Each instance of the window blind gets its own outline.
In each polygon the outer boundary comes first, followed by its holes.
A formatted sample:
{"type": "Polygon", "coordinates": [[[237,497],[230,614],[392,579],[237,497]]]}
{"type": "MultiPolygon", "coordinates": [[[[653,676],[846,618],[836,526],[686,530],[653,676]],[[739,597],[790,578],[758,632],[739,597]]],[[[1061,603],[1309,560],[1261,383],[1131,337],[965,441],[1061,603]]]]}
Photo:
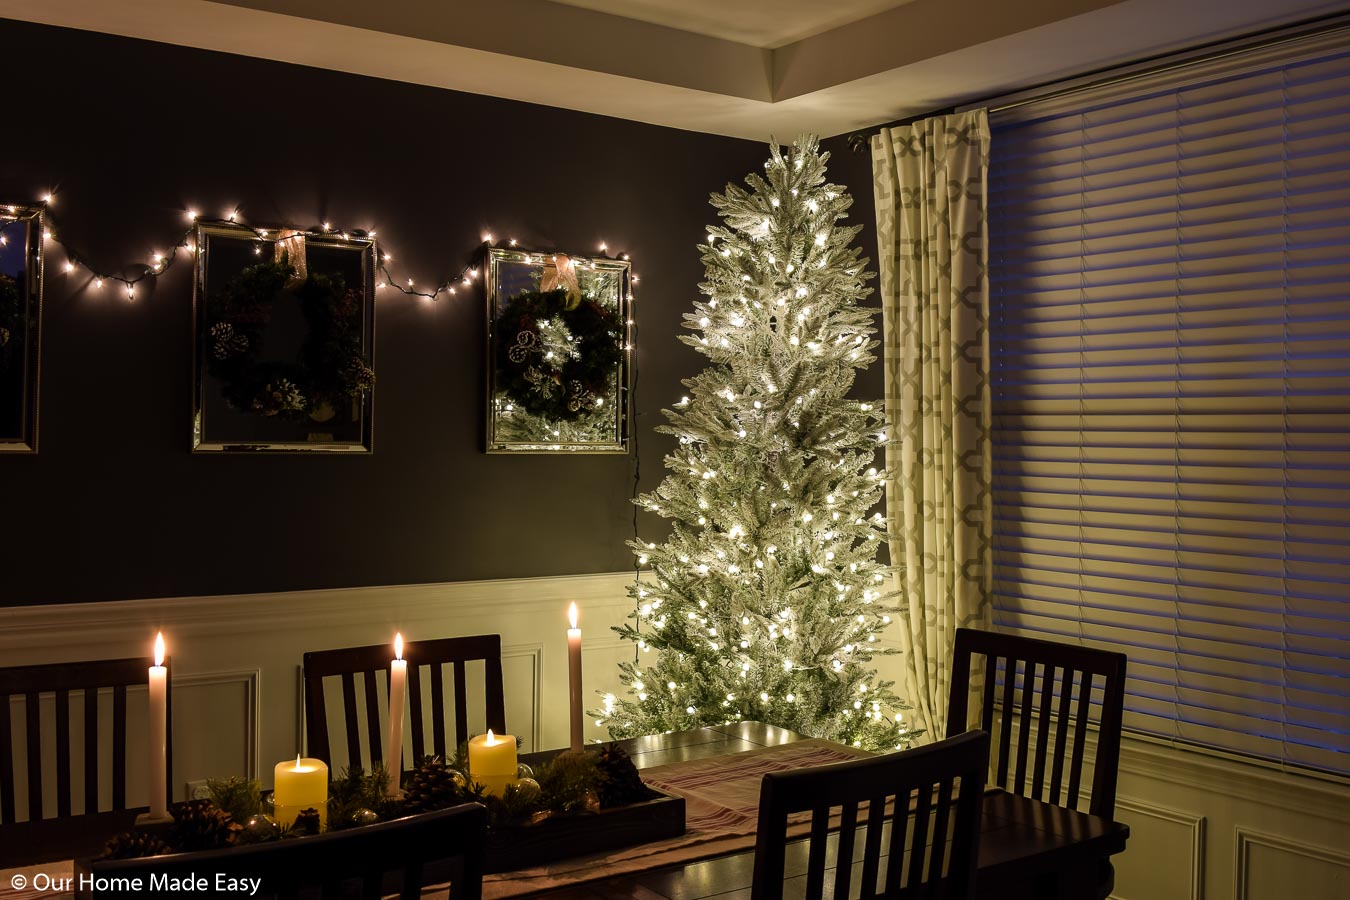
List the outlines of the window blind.
{"type": "Polygon", "coordinates": [[[1126,727],[1297,766],[1350,774],[1350,38],[1338,33],[1021,107],[992,116],[989,210],[994,485],[995,623],[1002,630],[1123,649],[1129,657],[1126,727]]]}

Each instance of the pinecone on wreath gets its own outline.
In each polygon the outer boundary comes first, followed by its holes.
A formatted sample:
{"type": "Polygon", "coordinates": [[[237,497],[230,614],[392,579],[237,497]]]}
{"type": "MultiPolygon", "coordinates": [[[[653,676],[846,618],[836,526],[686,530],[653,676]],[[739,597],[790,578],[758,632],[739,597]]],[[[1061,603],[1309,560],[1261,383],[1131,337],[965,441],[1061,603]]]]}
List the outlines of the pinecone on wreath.
{"type": "Polygon", "coordinates": [[[232,816],[207,799],[197,799],[178,804],[171,810],[175,821],[172,832],[175,847],[183,851],[192,851],[216,849],[232,845],[243,827],[234,821],[232,816]]]}
{"type": "Polygon", "coordinates": [[[151,833],[134,831],[119,835],[108,841],[103,852],[97,859],[104,860],[112,860],[135,859],[169,853],[171,848],[158,836],[151,833]]]}
{"type": "Polygon", "coordinates": [[[653,793],[642,781],[635,765],[627,753],[619,745],[609,744],[600,749],[598,765],[600,776],[598,792],[601,807],[606,808],[632,804],[650,799],[653,793]]]}
{"type": "Polygon", "coordinates": [[[223,360],[235,355],[245,352],[248,348],[248,341],[245,336],[236,332],[232,324],[227,322],[218,322],[211,327],[210,334],[213,343],[212,352],[216,359],[223,360]]]}
{"type": "Polygon", "coordinates": [[[461,802],[465,799],[467,783],[463,774],[449,767],[437,756],[425,760],[412,772],[404,791],[405,810],[409,813],[419,813],[443,809],[461,802]]]}

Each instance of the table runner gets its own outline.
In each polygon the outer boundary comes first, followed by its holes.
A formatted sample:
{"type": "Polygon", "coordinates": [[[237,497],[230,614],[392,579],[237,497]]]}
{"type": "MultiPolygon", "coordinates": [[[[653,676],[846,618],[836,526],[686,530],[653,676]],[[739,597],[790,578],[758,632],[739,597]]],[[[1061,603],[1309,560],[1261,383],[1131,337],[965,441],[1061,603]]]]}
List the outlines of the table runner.
{"type": "MultiPolygon", "coordinates": [[[[760,788],[763,775],[848,760],[866,754],[826,740],[812,739],[785,745],[642,769],[643,781],[664,792],[686,798],[686,835],[593,855],[566,859],[544,866],[489,875],[484,878],[483,900],[497,900],[670,866],[749,849],[755,845],[760,788]]],[[[803,820],[788,833],[805,832],[810,826],[803,820]]]]}
{"type": "MultiPolygon", "coordinates": [[[[865,753],[823,740],[812,739],[785,745],[642,769],[643,781],[664,792],[686,798],[686,834],[678,837],[597,854],[558,861],[545,866],[487,875],[483,887],[483,900],[500,900],[694,861],[753,848],[755,841],[760,788],[763,775],[857,758],[865,753]]],[[[73,868],[71,860],[0,871],[0,900],[59,900],[71,897],[71,892],[33,889],[39,873],[50,880],[71,879],[73,868]],[[26,889],[16,889],[15,875],[21,876],[26,889]]],[[[424,898],[445,897],[443,886],[424,890],[424,898]]],[[[803,819],[789,829],[790,834],[804,833],[809,826],[803,819]]]]}

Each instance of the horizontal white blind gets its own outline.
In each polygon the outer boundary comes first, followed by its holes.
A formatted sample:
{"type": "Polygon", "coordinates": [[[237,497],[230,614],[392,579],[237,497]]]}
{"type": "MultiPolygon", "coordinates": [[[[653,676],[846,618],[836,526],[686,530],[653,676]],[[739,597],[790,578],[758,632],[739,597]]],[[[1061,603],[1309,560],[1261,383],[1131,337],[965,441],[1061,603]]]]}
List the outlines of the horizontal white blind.
{"type": "Polygon", "coordinates": [[[1176,74],[1172,83],[1054,103],[1048,115],[1026,108],[993,122],[989,197],[994,414],[996,624],[1005,630],[1122,649],[1130,656],[1126,727],[1302,766],[1350,773],[1350,48],[1324,49],[1253,67],[1176,74]]]}

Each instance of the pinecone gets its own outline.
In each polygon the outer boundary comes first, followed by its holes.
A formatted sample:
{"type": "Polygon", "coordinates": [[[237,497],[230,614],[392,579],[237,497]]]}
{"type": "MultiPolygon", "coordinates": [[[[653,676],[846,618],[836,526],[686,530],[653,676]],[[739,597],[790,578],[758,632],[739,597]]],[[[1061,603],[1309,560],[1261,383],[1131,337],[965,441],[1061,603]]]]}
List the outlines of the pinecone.
{"type": "Polygon", "coordinates": [[[405,810],[409,813],[427,812],[446,808],[462,801],[466,780],[462,773],[447,766],[442,759],[432,757],[422,762],[412,773],[404,791],[405,810]]]}
{"type": "Polygon", "coordinates": [[[197,799],[178,804],[171,810],[175,821],[172,832],[175,846],[182,851],[196,851],[222,848],[234,844],[242,826],[234,822],[232,816],[207,799],[197,799]]]}
{"type": "Polygon", "coordinates": [[[598,764],[600,779],[598,791],[601,808],[627,805],[651,799],[652,792],[642,781],[636,767],[627,753],[616,744],[607,744],[600,750],[598,764]]]}
{"type": "Polygon", "coordinates": [[[107,843],[104,852],[97,859],[108,860],[135,859],[163,854],[171,852],[167,844],[157,835],[145,832],[133,831],[116,836],[107,843]]]}

